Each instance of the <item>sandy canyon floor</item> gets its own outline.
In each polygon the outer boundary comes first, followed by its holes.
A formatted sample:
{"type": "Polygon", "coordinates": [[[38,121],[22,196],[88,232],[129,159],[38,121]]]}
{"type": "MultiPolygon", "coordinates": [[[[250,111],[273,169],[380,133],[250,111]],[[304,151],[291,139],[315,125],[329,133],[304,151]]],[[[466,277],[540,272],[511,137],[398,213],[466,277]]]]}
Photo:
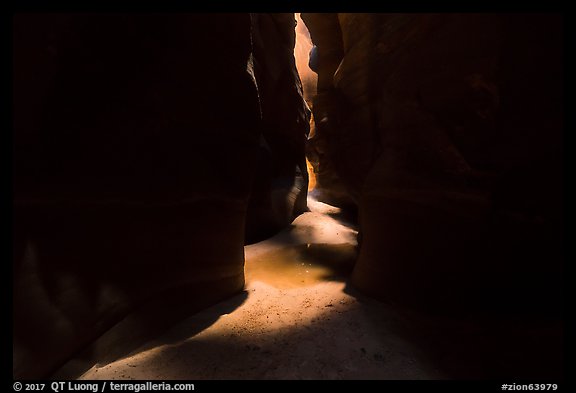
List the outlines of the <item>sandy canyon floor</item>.
{"type": "Polygon", "coordinates": [[[339,209],[309,198],[310,211],[298,217],[288,229],[265,241],[245,247],[246,265],[246,287],[244,292],[191,316],[160,336],[137,349],[130,355],[108,364],[98,364],[83,374],[80,379],[398,379],[443,379],[443,375],[417,347],[398,333],[406,330],[406,321],[387,305],[359,294],[346,283],[354,261],[356,250],[356,231],[352,225],[338,219],[339,209]]]}

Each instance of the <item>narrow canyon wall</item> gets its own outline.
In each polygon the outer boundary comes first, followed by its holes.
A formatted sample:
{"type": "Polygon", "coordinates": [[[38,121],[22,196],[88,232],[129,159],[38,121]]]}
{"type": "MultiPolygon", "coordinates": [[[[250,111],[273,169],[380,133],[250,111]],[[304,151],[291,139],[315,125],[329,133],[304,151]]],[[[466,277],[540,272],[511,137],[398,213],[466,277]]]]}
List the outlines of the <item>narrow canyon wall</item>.
{"type": "Polygon", "coordinates": [[[317,47],[318,93],[313,108],[317,131],[308,148],[320,157],[319,164],[324,167],[324,178],[337,178],[338,182],[317,181],[328,193],[343,192],[359,206],[360,234],[360,254],[353,275],[353,284],[380,299],[437,312],[472,310],[508,310],[558,314],[561,306],[562,250],[562,17],[555,14],[301,14],[317,47]]]}
{"type": "Polygon", "coordinates": [[[307,196],[308,178],[305,157],[305,145],[309,129],[310,111],[304,100],[304,95],[294,56],[296,23],[294,13],[277,13],[275,14],[253,14],[253,42],[254,68],[262,114],[262,132],[257,176],[248,210],[246,240],[250,243],[264,239],[290,224],[295,217],[307,210],[306,200],[307,196]]]}
{"type": "MultiPolygon", "coordinates": [[[[308,118],[293,60],[293,13],[274,17],[240,14],[18,14],[13,18],[14,135],[13,234],[14,378],[44,378],[131,313],[141,316],[136,328],[110,345],[121,346],[133,335],[152,333],[179,318],[243,289],[243,251],[246,229],[254,238],[269,230],[269,216],[274,230],[306,208],[306,181],[303,150],[308,118]],[[277,25],[265,28],[259,20],[277,25]]],[[[88,361],[98,361],[97,353],[88,361]]]]}
{"type": "MultiPolygon", "coordinates": [[[[337,103],[338,91],[334,88],[333,76],[341,61],[343,56],[342,34],[338,20],[338,14],[332,13],[313,14],[309,13],[302,13],[301,17],[309,30],[314,46],[312,50],[309,63],[318,75],[317,80],[316,93],[312,100],[314,128],[307,144],[306,155],[313,168],[316,178],[317,186],[313,193],[319,200],[336,205],[350,207],[355,203],[340,176],[340,171],[335,167],[340,161],[331,157],[339,154],[334,151],[333,139],[343,137],[339,127],[341,116],[340,110],[348,110],[337,103]],[[336,137],[326,137],[329,135],[339,135],[336,137]]],[[[350,140],[346,142],[354,142],[350,140]]]]}

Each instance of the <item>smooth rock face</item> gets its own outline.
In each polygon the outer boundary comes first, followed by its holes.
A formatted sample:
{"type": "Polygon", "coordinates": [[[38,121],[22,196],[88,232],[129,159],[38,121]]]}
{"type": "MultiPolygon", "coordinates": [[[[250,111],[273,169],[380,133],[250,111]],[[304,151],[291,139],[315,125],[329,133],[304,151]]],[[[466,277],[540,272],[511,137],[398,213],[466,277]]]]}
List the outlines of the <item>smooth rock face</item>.
{"type": "Polygon", "coordinates": [[[330,13],[322,14],[302,13],[301,17],[308,28],[315,47],[314,51],[313,64],[318,76],[316,94],[313,100],[314,130],[306,146],[306,155],[314,169],[317,185],[314,194],[320,200],[340,206],[349,206],[355,204],[346,185],[340,178],[340,172],[335,167],[341,160],[333,159],[334,139],[341,134],[339,125],[343,115],[341,111],[349,110],[340,102],[338,93],[334,88],[333,77],[344,55],[344,51],[340,26],[338,19],[338,14],[330,13]]]}
{"type": "Polygon", "coordinates": [[[557,314],[561,304],[562,260],[562,19],[556,14],[302,14],[319,54],[318,96],[313,107],[316,124],[315,140],[311,141],[313,150],[320,151],[328,177],[339,179],[343,187],[318,180],[317,186],[331,192],[344,190],[358,204],[360,224],[360,255],[353,274],[354,285],[380,298],[438,312],[466,309],[531,311],[557,314]],[[343,53],[337,67],[322,68],[322,53],[343,53]]]}
{"type": "Polygon", "coordinates": [[[263,119],[258,168],[258,173],[249,205],[246,232],[246,239],[249,244],[264,239],[290,224],[295,217],[307,210],[306,202],[308,179],[305,157],[305,143],[309,131],[310,111],[304,99],[301,81],[296,66],[294,56],[296,20],[293,13],[282,13],[278,14],[252,14],[254,55],[254,72],[257,84],[263,119]]]}
{"type": "MultiPolygon", "coordinates": [[[[283,218],[273,223],[280,226],[305,208],[306,188],[305,170],[297,175],[297,169],[302,163],[307,118],[295,69],[289,58],[290,39],[288,23],[277,31],[287,36],[263,44],[276,46],[279,64],[260,64],[257,78],[270,71],[278,80],[257,83],[254,72],[257,51],[253,46],[254,18],[249,14],[19,14],[14,17],[14,378],[44,378],[133,311],[142,321],[139,328],[110,339],[110,347],[122,345],[131,336],[145,337],[186,315],[240,291],[244,286],[243,249],[250,200],[286,200],[278,209],[283,218]],[[263,140],[270,144],[274,158],[262,163],[263,140]],[[258,85],[271,91],[258,93],[258,85]]],[[[267,225],[253,213],[248,229],[256,233],[267,225]]]]}

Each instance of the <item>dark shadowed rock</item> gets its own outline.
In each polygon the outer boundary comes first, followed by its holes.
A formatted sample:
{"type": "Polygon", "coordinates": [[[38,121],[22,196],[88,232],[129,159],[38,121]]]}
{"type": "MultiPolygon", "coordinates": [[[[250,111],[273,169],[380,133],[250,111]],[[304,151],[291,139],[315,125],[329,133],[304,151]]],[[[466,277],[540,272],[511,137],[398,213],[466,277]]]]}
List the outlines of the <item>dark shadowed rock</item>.
{"type": "Polygon", "coordinates": [[[295,34],[295,17],[291,12],[281,14],[253,14],[254,67],[263,119],[258,166],[258,176],[255,182],[249,205],[246,228],[246,239],[248,243],[255,242],[273,234],[291,223],[296,216],[307,210],[306,203],[308,180],[305,158],[305,144],[309,129],[310,112],[303,96],[302,86],[294,58],[295,34]]]}
{"type": "Polygon", "coordinates": [[[343,146],[347,144],[342,140],[341,124],[345,116],[340,112],[348,109],[339,92],[334,89],[333,77],[344,55],[344,49],[338,15],[333,13],[322,14],[302,13],[301,17],[309,29],[314,45],[314,71],[318,74],[317,93],[313,100],[314,130],[306,145],[307,157],[314,169],[317,185],[313,193],[316,199],[339,206],[353,206],[355,202],[349,191],[347,184],[340,179],[340,172],[336,168],[340,161],[331,159],[335,154],[327,153],[334,150],[335,146],[343,146]]]}
{"type": "MultiPolygon", "coordinates": [[[[359,204],[361,246],[352,281],[356,286],[380,298],[427,310],[459,312],[470,308],[558,314],[561,305],[562,171],[562,24],[559,15],[442,14],[303,14],[319,56],[319,85],[314,107],[316,132],[311,148],[328,173],[323,178],[339,179],[345,192],[359,204]],[[338,67],[320,68],[323,50],[336,54],[341,41],[342,55],[338,67]]],[[[325,183],[326,192],[334,191],[335,181],[325,183]]]]}
{"type": "MultiPolygon", "coordinates": [[[[303,160],[308,117],[292,55],[294,27],[289,16],[261,16],[272,25],[262,30],[265,48],[252,48],[257,36],[251,14],[19,14],[14,21],[14,378],[44,378],[135,310],[142,321],[140,330],[122,334],[149,335],[186,315],[241,290],[244,284],[243,257],[247,210],[250,217],[248,228],[253,234],[269,227],[258,215],[259,202],[264,200],[275,227],[286,224],[306,207],[306,172],[303,160]]],[[[118,337],[113,340],[119,347],[130,341],[118,337]]]]}

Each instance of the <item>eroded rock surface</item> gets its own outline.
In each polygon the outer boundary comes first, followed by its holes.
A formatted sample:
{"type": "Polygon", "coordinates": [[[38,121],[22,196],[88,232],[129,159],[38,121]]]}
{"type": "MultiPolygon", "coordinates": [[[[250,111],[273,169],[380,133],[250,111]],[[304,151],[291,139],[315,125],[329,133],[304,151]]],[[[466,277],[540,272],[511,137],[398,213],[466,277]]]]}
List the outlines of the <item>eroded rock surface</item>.
{"type": "Polygon", "coordinates": [[[269,230],[268,218],[276,230],[306,208],[306,173],[304,161],[304,141],[307,130],[307,114],[292,56],[294,14],[272,16],[243,14],[68,14],[19,14],[14,17],[14,378],[45,378],[71,356],[83,350],[86,358],[96,361],[101,354],[90,353],[89,344],[130,314],[132,319],[108,343],[109,354],[132,340],[131,345],[186,315],[240,291],[244,284],[244,245],[248,215],[248,232],[257,237],[269,230]],[[267,202],[260,216],[260,201],[267,202]]]}
{"type": "Polygon", "coordinates": [[[317,187],[329,194],[344,193],[358,205],[360,224],[360,254],[352,280],[358,287],[378,297],[437,312],[450,310],[491,309],[560,314],[561,301],[562,259],[562,19],[555,14],[302,14],[318,52],[318,93],[313,106],[317,132],[309,147],[320,166],[317,187]]]}

